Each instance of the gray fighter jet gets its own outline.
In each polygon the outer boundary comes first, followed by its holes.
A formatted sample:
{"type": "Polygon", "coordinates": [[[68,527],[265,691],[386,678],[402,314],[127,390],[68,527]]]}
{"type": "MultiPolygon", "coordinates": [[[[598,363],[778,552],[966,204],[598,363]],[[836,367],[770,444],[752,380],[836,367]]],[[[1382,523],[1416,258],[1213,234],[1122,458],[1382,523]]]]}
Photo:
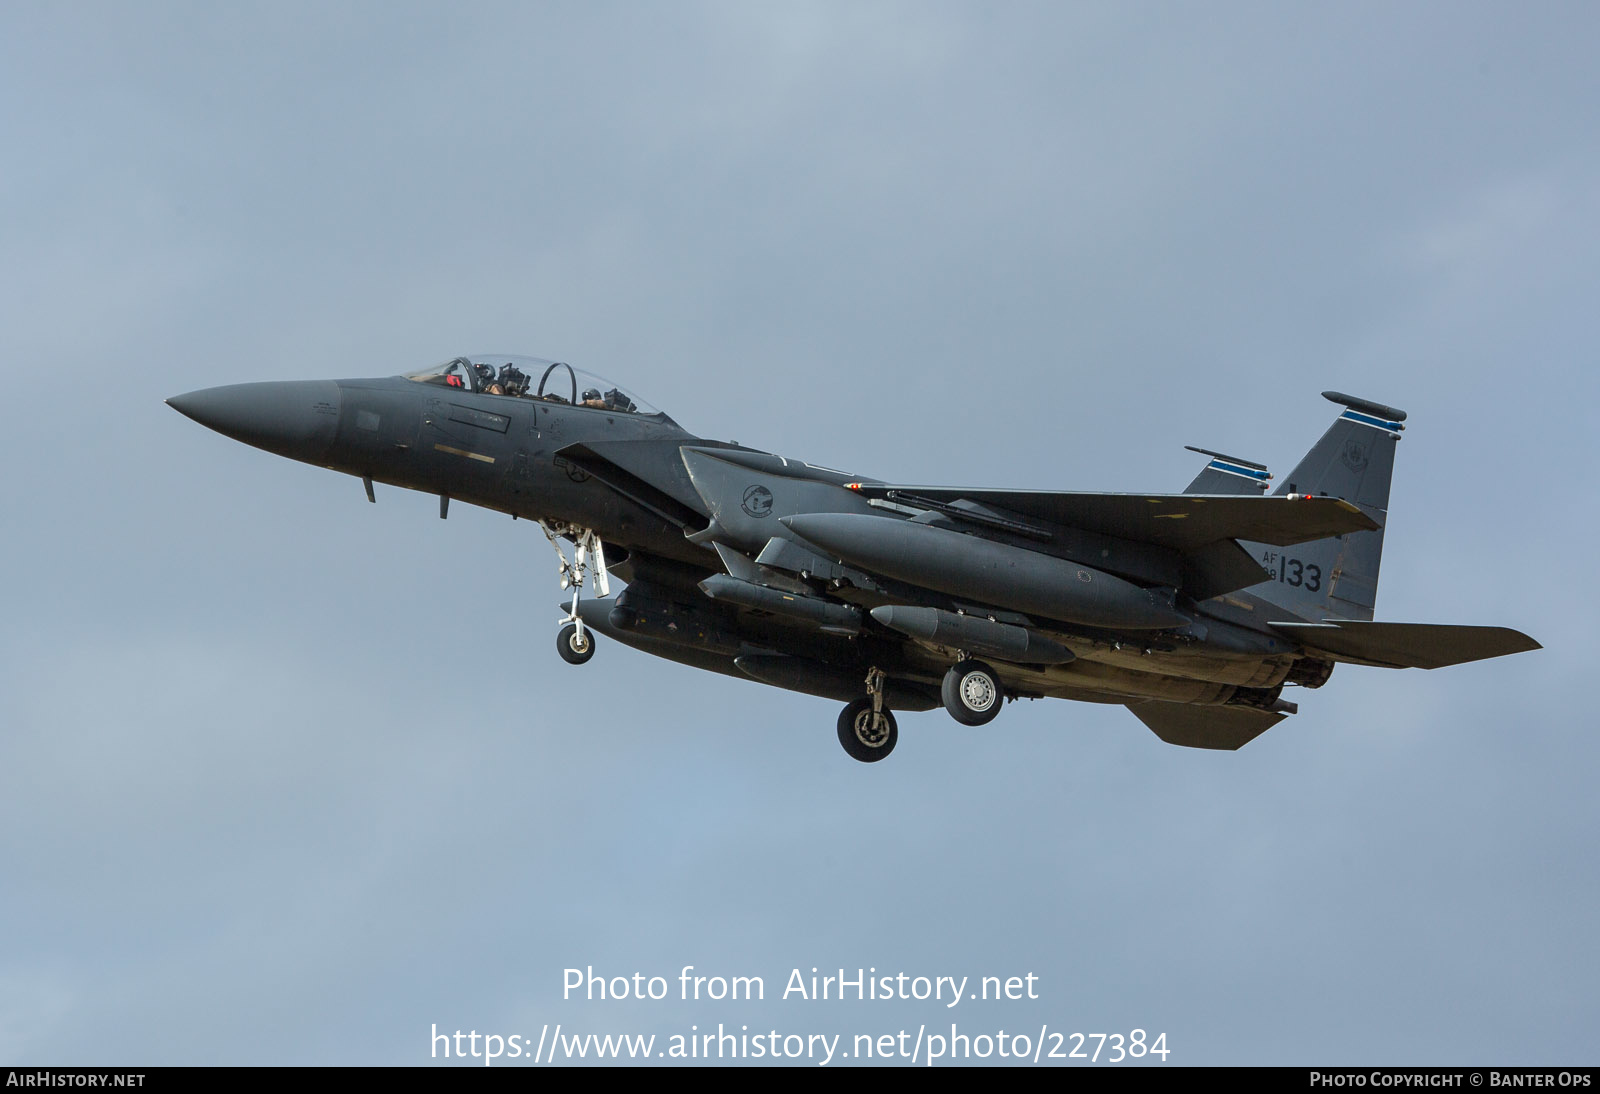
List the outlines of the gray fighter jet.
{"type": "Polygon", "coordinates": [[[205,389],[167,400],[181,414],[254,447],[362,478],[370,502],[376,481],[438,495],[442,518],[452,498],[537,522],[555,550],[565,602],[556,648],[574,666],[593,657],[596,633],[672,661],[844,702],[837,735],[848,755],[868,763],[888,757],[899,737],[894,712],[943,708],[967,726],[988,724],[1008,699],[1052,697],[1124,705],[1166,743],[1235,750],[1298,709],[1284,687],[1321,688],[1339,663],[1429,669],[1539,648],[1526,634],[1503,628],[1373,621],[1392,466],[1405,412],[1333,391],[1323,393],[1341,412],[1276,491],[1264,465],[1195,448],[1210,461],[1183,494],[1107,494],[891,484],[695,435],[621,387],[565,364],[511,355],[483,355],[392,378],[243,384],[205,389]],[[613,599],[608,574],[627,582],[613,599]]]}

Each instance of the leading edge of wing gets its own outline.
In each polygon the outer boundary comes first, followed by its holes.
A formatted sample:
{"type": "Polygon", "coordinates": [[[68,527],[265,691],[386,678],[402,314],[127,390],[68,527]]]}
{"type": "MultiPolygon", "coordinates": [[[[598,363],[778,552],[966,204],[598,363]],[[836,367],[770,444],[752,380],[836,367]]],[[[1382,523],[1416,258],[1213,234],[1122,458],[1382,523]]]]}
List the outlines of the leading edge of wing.
{"type": "Polygon", "coordinates": [[[867,497],[891,500],[901,496],[912,505],[919,496],[946,503],[963,499],[1056,524],[1190,552],[1218,540],[1238,539],[1283,546],[1375,529],[1380,526],[1356,505],[1338,498],[1297,495],[1262,497],[1257,496],[1062,492],[852,483],[847,487],[867,497]]]}

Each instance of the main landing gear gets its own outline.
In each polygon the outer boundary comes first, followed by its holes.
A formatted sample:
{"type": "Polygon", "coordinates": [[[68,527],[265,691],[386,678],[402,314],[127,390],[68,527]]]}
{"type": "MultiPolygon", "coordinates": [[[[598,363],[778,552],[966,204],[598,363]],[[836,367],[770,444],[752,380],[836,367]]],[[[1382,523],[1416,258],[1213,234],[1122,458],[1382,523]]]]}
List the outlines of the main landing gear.
{"type": "Polygon", "coordinates": [[[956,721],[968,726],[982,726],[997,717],[1004,699],[1004,694],[996,671],[982,661],[964,658],[951,668],[944,677],[941,688],[941,698],[946,709],[956,721]]]}
{"type": "Polygon", "coordinates": [[[539,521],[540,525],[558,556],[561,589],[572,589],[571,607],[557,636],[557,648],[562,658],[570,664],[582,665],[593,657],[595,646],[593,635],[585,626],[578,610],[581,593],[586,577],[592,571],[594,590],[602,597],[609,595],[609,582],[606,568],[603,543],[594,530],[564,523],[539,521]],[[574,543],[573,559],[569,561],[557,538],[565,537],[574,543]]]}
{"type": "MultiPolygon", "coordinates": [[[[869,763],[885,759],[898,742],[898,728],[892,712],[883,704],[885,675],[881,669],[872,668],[867,677],[867,696],[850,702],[839,715],[837,730],[840,743],[853,759],[869,763]]],[[[941,686],[941,698],[946,709],[958,722],[970,726],[985,725],[997,716],[1006,698],[998,674],[990,665],[974,659],[963,658],[946,673],[941,686]]]]}
{"type": "Polygon", "coordinates": [[[898,739],[897,724],[891,711],[883,705],[883,688],[885,673],[873,667],[866,678],[868,696],[849,703],[840,714],[837,726],[840,743],[851,757],[862,762],[871,763],[884,759],[893,751],[898,739]]]}

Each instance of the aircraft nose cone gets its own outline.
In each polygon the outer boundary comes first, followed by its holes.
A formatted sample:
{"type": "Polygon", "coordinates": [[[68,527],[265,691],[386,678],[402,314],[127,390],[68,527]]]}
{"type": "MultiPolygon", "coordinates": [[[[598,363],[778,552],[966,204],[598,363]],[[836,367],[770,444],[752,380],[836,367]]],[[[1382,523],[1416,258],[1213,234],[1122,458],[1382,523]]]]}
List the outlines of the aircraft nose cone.
{"type": "Polygon", "coordinates": [[[194,391],[166,399],[167,404],[194,421],[236,440],[296,460],[319,463],[332,447],[337,431],[340,409],[340,388],[334,381],[282,381],[229,385],[194,391]]]}

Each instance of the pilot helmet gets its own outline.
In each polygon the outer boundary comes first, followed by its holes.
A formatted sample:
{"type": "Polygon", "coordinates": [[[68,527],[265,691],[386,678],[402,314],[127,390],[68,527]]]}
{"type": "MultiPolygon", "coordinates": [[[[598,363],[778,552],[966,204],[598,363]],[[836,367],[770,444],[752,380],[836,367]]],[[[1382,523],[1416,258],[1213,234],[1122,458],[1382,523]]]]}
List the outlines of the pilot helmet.
{"type": "Polygon", "coordinates": [[[584,391],[582,396],[581,401],[585,402],[592,401],[602,401],[602,396],[600,391],[595,388],[591,388],[584,391]]]}
{"type": "Polygon", "coordinates": [[[495,378],[495,370],[490,366],[476,362],[473,367],[480,381],[484,384],[494,383],[495,378]]]}

